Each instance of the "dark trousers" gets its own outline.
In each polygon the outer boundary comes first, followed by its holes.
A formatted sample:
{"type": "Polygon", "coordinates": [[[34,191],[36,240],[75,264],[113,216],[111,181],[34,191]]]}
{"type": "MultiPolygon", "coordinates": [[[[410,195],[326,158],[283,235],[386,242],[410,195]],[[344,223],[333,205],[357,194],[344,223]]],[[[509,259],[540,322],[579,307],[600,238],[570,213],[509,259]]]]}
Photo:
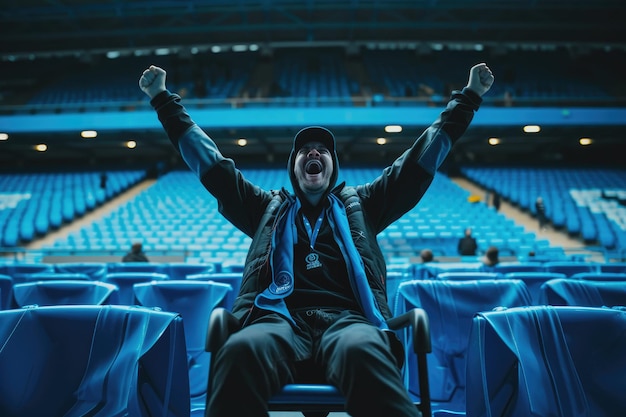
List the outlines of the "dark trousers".
{"type": "Polygon", "coordinates": [[[295,331],[288,321],[276,314],[264,316],[231,336],[226,343],[216,354],[212,378],[213,382],[206,417],[268,417],[268,399],[286,384],[296,382],[323,382],[335,385],[346,396],[348,414],[355,417],[383,416],[388,417],[412,417],[420,414],[406,392],[396,359],[392,353],[387,334],[369,323],[362,315],[350,311],[306,310],[293,315],[301,331],[295,331]]]}

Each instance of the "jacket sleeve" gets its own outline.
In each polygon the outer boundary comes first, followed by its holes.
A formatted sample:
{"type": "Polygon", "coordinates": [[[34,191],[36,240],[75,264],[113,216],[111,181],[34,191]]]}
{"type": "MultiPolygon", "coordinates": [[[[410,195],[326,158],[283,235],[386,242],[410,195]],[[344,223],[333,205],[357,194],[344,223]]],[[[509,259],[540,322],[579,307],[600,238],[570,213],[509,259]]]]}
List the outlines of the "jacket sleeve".
{"type": "Polygon", "coordinates": [[[421,134],[407,150],[388,167],[384,169],[383,173],[371,183],[357,187],[370,223],[378,233],[411,209],[419,202],[431,183],[437,170],[447,156],[454,143],[459,140],[470,124],[482,101],[481,97],[471,90],[465,88],[461,91],[454,91],[449,102],[438,118],[421,134]]]}
{"type": "Polygon", "coordinates": [[[214,141],[193,121],[182,104],[179,96],[168,91],[164,91],[153,98],[150,103],[156,111],[159,119],[168,137],[187,165],[198,177],[206,189],[217,199],[220,212],[236,227],[249,236],[253,236],[266,206],[271,199],[271,194],[250,182],[244,176],[236,167],[233,160],[222,155],[214,141]]]}

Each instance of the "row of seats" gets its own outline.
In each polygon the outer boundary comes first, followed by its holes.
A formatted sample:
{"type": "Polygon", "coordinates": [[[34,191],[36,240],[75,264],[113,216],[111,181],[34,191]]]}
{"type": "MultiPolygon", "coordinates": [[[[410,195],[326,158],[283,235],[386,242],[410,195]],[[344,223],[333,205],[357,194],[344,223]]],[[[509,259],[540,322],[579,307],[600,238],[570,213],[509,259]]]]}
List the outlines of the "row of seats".
{"type": "Polygon", "coordinates": [[[626,173],[623,169],[609,168],[558,168],[512,167],[467,166],[460,169],[464,176],[485,188],[497,193],[504,199],[535,216],[536,214],[535,200],[540,196],[544,201],[546,216],[555,228],[560,229],[591,244],[597,243],[608,251],[626,248],[626,199],[623,195],[626,191],[626,173]]]}
{"type": "MultiPolygon", "coordinates": [[[[235,228],[219,213],[216,201],[202,186],[190,171],[172,171],[158,178],[156,183],[108,215],[44,247],[50,250],[79,251],[83,250],[104,251],[125,249],[134,241],[142,241],[146,251],[186,251],[207,262],[219,263],[227,260],[243,264],[251,239],[235,228]]],[[[516,255],[534,251],[539,253],[552,248],[547,240],[539,238],[533,233],[483,204],[469,202],[469,193],[452,182],[450,178],[439,173],[420,204],[378,235],[380,246],[388,259],[396,257],[416,257],[422,249],[427,247],[444,256],[458,256],[456,244],[467,226],[472,228],[478,241],[480,254],[493,244],[516,255]]],[[[278,168],[262,170],[243,168],[244,176],[265,189],[279,189],[283,184],[284,170],[278,168]]],[[[368,183],[381,172],[376,168],[345,167],[339,175],[349,184],[368,183]]]]}
{"type": "Polygon", "coordinates": [[[0,247],[15,247],[25,244],[83,216],[147,177],[145,170],[116,170],[112,171],[61,172],[18,174],[0,174],[0,247]],[[106,175],[106,181],[103,181],[102,175],[106,175]]]}
{"type": "MultiPolygon", "coordinates": [[[[574,343],[574,334],[560,339],[558,348],[549,341],[552,331],[563,330],[557,326],[542,328],[539,332],[543,337],[538,343],[529,345],[534,339],[527,333],[535,330],[539,320],[532,321],[528,329],[512,314],[549,314],[567,307],[581,312],[584,306],[602,311],[626,305],[626,281],[597,281],[559,278],[545,282],[541,288],[541,297],[535,305],[524,281],[515,279],[447,280],[411,280],[400,283],[396,294],[395,315],[413,308],[423,308],[429,316],[432,352],[429,356],[430,376],[430,393],[433,409],[444,415],[497,415],[501,416],[554,415],[564,416],[577,415],[612,416],[620,414],[622,410],[614,407],[625,402],[618,396],[601,396],[591,384],[606,383],[607,387],[624,377],[597,370],[589,374],[587,361],[595,367],[607,362],[608,358],[589,357],[583,362],[562,364],[558,359],[569,361],[567,343],[574,343]],[[494,315],[509,315],[499,322],[498,332],[509,332],[503,342],[514,352],[495,350],[485,334],[485,327],[491,325],[483,320],[494,315]],[[554,393],[542,370],[543,361],[557,364],[558,392],[554,393]],[[559,414],[558,407],[580,400],[582,414],[559,414]],[[540,403],[551,410],[556,406],[556,413],[528,409],[530,403],[531,408],[540,403]],[[576,387],[576,396],[559,396],[571,385],[576,387]],[[519,366],[526,375],[507,374],[519,366]],[[526,368],[523,359],[536,362],[534,367],[526,368]],[[562,372],[569,372],[564,380],[558,375],[562,372]],[[537,385],[525,384],[537,379],[537,385]],[[483,375],[488,367],[490,376],[483,375]],[[551,349],[547,359],[545,349],[551,349]],[[498,410],[497,414],[488,414],[492,410],[498,410]],[[588,379],[592,373],[596,379],[588,379]],[[606,379],[614,379],[610,384],[606,379]]],[[[623,337],[619,336],[626,330],[626,311],[619,312],[621,323],[611,330],[618,333],[604,333],[606,323],[594,333],[581,334],[585,321],[581,319],[581,328],[574,331],[585,339],[587,354],[600,351],[614,359],[624,356],[602,344],[609,340],[623,346],[623,337]]],[[[413,372],[405,375],[411,393],[419,397],[421,388],[413,372]]],[[[416,356],[412,351],[406,351],[407,370],[416,367],[416,356]]],[[[403,333],[403,340],[410,343],[411,333],[403,333]]],[[[487,336],[492,339],[497,336],[492,333],[487,336]]]]}
{"type": "MultiPolygon", "coordinates": [[[[476,378],[476,374],[468,371],[471,361],[473,322],[476,315],[486,314],[495,309],[533,306],[531,293],[523,280],[515,279],[446,279],[445,273],[435,279],[404,280],[397,288],[393,312],[398,315],[415,307],[425,310],[430,320],[430,331],[432,343],[432,353],[429,357],[430,367],[430,393],[436,415],[449,415],[442,412],[464,413],[481,401],[465,395],[475,388],[466,382],[476,378]]],[[[184,322],[188,368],[190,407],[196,410],[202,410],[206,393],[208,364],[209,357],[204,352],[204,339],[208,317],[215,307],[228,307],[226,296],[232,289],[230,285],[190,279],[179,281],[153,281],[133,286],[136,302],[144,306],[159,307],[162,311],[181,314],[184,322]]],[[[621,306],[626,302],[626,274],[622,274],[623,281],[596,281],[587,279],[563,278],[553,279],[542,284],[540,303],[552,305],[601,306],[621,306]]],[[[29,304],[46,305],[52,295],[60,296],[56,304],[71,303],[68,298],[79,295],[95,295],[84,290],[88,282],[92,288],[104,289],[105,294],[113,294],[114,286],[102,284],[96,281],[87,281],[80,285],[78,281],[36,281],[16,285],[22,295],[30,297],[29,304]]],[[[406,375],[407,383],[412,394],[419,397],[421,391],[414,372],[408,371],[406,375]]],[[[407,349],[407,370],[415,369],[415,356],[407,349]]],[[[410,344],[410,333],[402,333],[403,341],[410,344]]],[[[105,298],[101,294],[91,299],[94,304],[105,298]]],[[[84,298],[79,302],[83,305],[89,301],[84,298]]],[[[538,352],[521,352],[534,355],[538,352]]]]}

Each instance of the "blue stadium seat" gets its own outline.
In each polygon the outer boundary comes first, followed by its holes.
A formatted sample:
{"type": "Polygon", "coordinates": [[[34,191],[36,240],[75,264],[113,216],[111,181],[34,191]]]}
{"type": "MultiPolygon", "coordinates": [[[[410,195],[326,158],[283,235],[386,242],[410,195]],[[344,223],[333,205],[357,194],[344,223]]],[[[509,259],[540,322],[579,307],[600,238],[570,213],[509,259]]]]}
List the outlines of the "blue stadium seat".
{"type": "Polygon", "coordinates": [[[436,278],[438,280],[492,280],[501,279],[505,276],[503,274],[496,272],[473,271],[475,272],[447,272],[439,273],[436,278]]]}
{"type": "Polygon", "coordinates": [[[223,305],[227,310],[231,310],[234,303],[239,293],[242,279],[242,272],[219,272],[221,273],[197,274],[187,275],[187,280],[197,280],[212,281],[227,284],[231,286],[232,290],[226,294],[223,305]]]}
{"type": "Polygon", "coordinates": [[[116,285],[118,289],[117,293],[112,295],[110,300],[110,304],[132,305],[136,304],[135,296],[133,286],[138,283],[144,283],[148,282],[168,280],[170,278],[167,274],[152,272],[112,272],[105,275],[102,281],[108,283],[116,285]]]}
{"type": "Polygon", "coordinates": [[[499,272],[505,274],[515,272],[539,272],[543,271],[543,264],[540,262],[535,262],[530,261],[526,262],[501,262],[493,267],[494,272],[499,272]]]}
{"type": "Polygon", "coordinates": [[[505,274],[505,279],[518,279],[524,281],[531,295],[532,303],[534,305],[538,304],[540,289],[544,283],[552,279],[566,278],[567,277],[564,273],[548,272],[513,272],[505,274]]]}
{"type": "Polygon", "coordinates": [[[582,272],[574,274],[569,278],[576,279],[586,280],[607,281],[622,281],[626,282],[626,272],[621,273],[615,272],[603,272],[582,272]]]}
{"type": "Polygon", "coordinates": [[[623,394],[623,388],[626,384],[626,354],[626,337],[626,311],[604,308],[534,306],[525,308],[513,308],[497,311],[480,313],[473,320],[468,351],[467,388],[467,416],[527,417],[532,416],[570,417],[575,416],[611,417],[625,414],[626,398],[623,394]]]}
{"type": "Polygon", "coordinates": [[[108,271],[107,264],[103,262],[69,262],[67,263],[58,263],[54,264],[54,271],[58,273],[80,273],[88,275],[90,279],[96,281],[101,280],[108,271]]]}
{"type": "Polygon", "coordinates": [[[185,263],[171,262],[167,264],[165,271],[172,280],[182,280],[186,279],[188,275],[213,273],[217,271],[214,264],[199,264],[185,263]]]}
{"type": "Polygon", "coordinates": [[[599,269],[599,264],[591,262],[567,261],[556,261],[552,262],[548,262],[544,263],[544,271],[549,272],[563,273],[569,277],[577,273],[584,272],[597,272],[599,269]]]}
{"type": "Polygon", "coordinates": [[[539,303],[544,305],[563,306],[602,307],[626,306],[626,281],[606,281],[584,280],[569,278],[571,279],[556,279],[548,281],[541,286],[539,297],[539,303]]]}
{"type": "Polygon", "coordinates": [[[117,416],[130,415],[140,417],[158,416],[185,417],[190,416],[188,376],[186,370],[185,345],[182,320],[178,315],[144,308],[113,306],[51,306],[0,311],[0,413],[3,417],[78,416],[117,416]]]}
{"type": "Polygon", "coordinates": [[[0,310],[8,309],[11,308],[12,294],[13,280],[9,275],[0,274],[0,310]]]}
{"type": "MultiPolygon", "coordinates": [[[[472,318],[476,313],[502,307],[528,306],[531,302],[530,294],[522,280],[476,280],[456,281],[438,280],[410,280],[399,285],[395,314],[400,314],[413,308],[420,308],[425,310],[429,317],[432,343],[432,353],[429,359],[431,371],[429,377],[433,410],[464,413],[466,397],[466,353],[472,318]]],[[[413,374],[407,374],[410,390],[415,395],[419,395],[421,389],[413,374]]],[[[410,370],[416,359],[414,354],[407,351],[407,363],[410,370]]]]}
{"type": "Polygon", "coordinates": [[[44,272],[54,272],[54,268],[52,264],[38,263],[14,263],[10,264],[0,265],[0,274],[8,275],[12,277],[15,283],[22,282],[25,276],[35,273],[44,272]]]}
{"type": "Polygon", "coordinates": [[[216,307],[223,307],[228,293],[232,291],[231,285],[222,283],[193,280],[169,280],[135,284],[134,289],[135,296],[140,305],[151,307],[158,307],[164,311],[175,312],[182,316],[184,324],[186,345],[188,356],[189,379],[192,410],[205,407],[207,385],[208,381],[210,354],[205,351],[205,346],[207,334],[207,327],[211,313],[216,307]]]}
{"type": "Polygon", "coordinates": [[[97,281],[75,280],[49,280],[45,281],[37,281],[13,284],[13,295],[14,305],[18,307],[22,307],[30,305],[47,306],[56,305],[99,305],[108,304],[110,297],[119,290],[115,285],[97,281]]]}
{"type": "Polygon", "coordinates": [[[167,264],[158,263],[154,262],[115,262],[107,264],[107,273],[124,272],[148,272],[161,273],[168,274],[167,268],[167,264]]]}

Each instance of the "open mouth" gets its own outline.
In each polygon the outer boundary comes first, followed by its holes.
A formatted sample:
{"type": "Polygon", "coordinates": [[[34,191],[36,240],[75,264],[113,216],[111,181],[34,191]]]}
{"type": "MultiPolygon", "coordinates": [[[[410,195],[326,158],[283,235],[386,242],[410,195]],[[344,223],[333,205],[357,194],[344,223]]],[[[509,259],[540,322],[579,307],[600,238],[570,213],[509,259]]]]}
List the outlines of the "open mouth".
{"type": "Polygon", "coordinates": [[[319,160],[315,159],[310,159],[312,160],[308,160],[305,164],[305,173],[313,175],[318,174],[322,171],[323,167],[322,163],[319,160]]]}

